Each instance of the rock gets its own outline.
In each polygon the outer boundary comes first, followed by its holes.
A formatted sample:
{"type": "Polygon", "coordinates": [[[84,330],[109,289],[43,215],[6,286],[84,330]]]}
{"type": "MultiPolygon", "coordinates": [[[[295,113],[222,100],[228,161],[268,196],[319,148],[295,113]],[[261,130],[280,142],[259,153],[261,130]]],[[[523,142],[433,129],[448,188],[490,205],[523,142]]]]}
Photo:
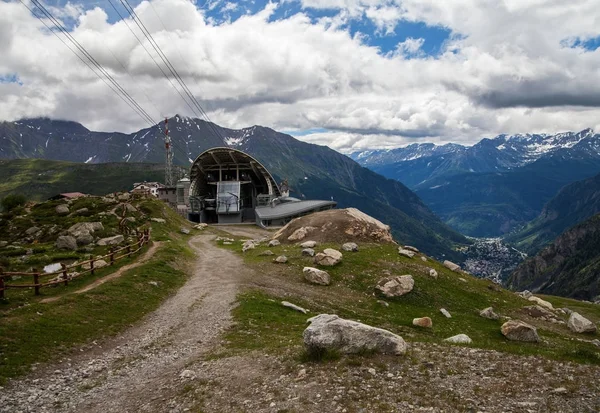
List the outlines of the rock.
{"type": "Polygon", "coordinates": [[[424,256],[422,256],[420,257],[423,262],[427,262],[427,258],[424,256]]]}
{"type": "Polygon", "coordinates": [[[72,236],[77,237],[82,234],[92,234],[96,231],[100,231],[104,230],[104,225],[100,222],[81,222],[75,224],[68,228],[67,232],[72,236]]]}
{"type": "Polygon", "coordinates": [[[342,253],[334,249],[328,248],[321,253],[316,254],[314,258],[314,262],[319,265],[324,266],[333,266],[341,262],[343,256],[342,253]]]}
{"type": "Polygon", "coordinates": [[[245,252],[251,249],[255,249],[257,245],[257,243],[253,240],[248,240],[243,244],[242,248],[242,252],[245,252]]]}
{"type": "Polygon", "coordinates": [[[536,303],[541,306],[550,310],[553,310],[553,305],[549,302],[542,299],[538,297],[532,296],[531,295],[528,299],[528,300],[536,303]]]}
{"type": "Polygon", "coordinates": [[[504,323],[501,327],[501,331],[504,336],[508,339],[512,341],[535,342],[539,342],[540,340],[535,327],[528,324],[522,321],[518,320],[511,320],[504,323]]]}
{"type": "Polygon", "coordinates": [[[595,333],[597,329],[595,324],[578,313],[576,312],[572,312],[569,318],[567,325],[570,330],[577,333],[595,333]]]}
{"type": "Polygon", "coordinates": [[[375,287],[377,291],[378,291],[386,297],[390,298],[393,297],[398,297],[406,294],[412,291],[414,286],[414,280],[412,275],[401,275],[403,276],[390,277],[384,278],[379,281],[375,287]]]}
{"type": "Polygon", "coordinates": [[[82,246],[91,244],[94,240],[93,236],[89,233],[83,233],[76,237],[76,241],[78,245],[82,246]]]}
{"type": "Polygon", "coordinates": [[[283,256],[278,256],[274,261],[275,263],[279,263],[284,264],[282,263],[287,263],[288,259],[287,257],[282,255],[283,256]]]}
{"type": "Polygon", "coordinates": [[[560,387],[552,390],[552,393],[557,394],[564,394],[568,393],[568,390],[564,387],[560,387]]]}
{"type": "Polygon", "coordinates": [[[29,228],[25,231],[26,235],[32,235],[40,231],[40,228],[35,226],[29,228]]]}
{"type": "Polygon", "coordinates": [[[186,235],[190,234],[190,230],[187,228],[182,227],[180,230],[181,233],[186,235]]]}
{"type": "Polygon", "coordinates": [[[158,287],[159,285],[157,281],[149,281],[148,284],[154,286],[154,287],[158,287]]]}
{"type": "Polygon", "coordinates": [[[196,377],[196,375],[194,371],[190,370],[184,370],[179,374],[180,379],[195,379],[196,377]]]}
{"type": "Polygon", "coordinates": [[[532,295],[531,291],[525,290],[516,294],[526,299],[529,299],[532,295]]]}
{"type": "Polygon", "coordinates": [[[573,313],[573,311],[568,308],[564,307],[563,309],[562,307],[563,312],[567,315],[569,315],[573,313]]]}
{"type": "Polygon", "coordinates": [[[71,236],[59,236],[57,240],[55,245],[57,249],[77,250],[77,242],[75,237],[71,236]]]}
{"type": "Polygon", "coordinates": [[[441,311],[440,312],[447,318],[452,318],[451,314],[445,309],[443,308],[439,310],[441,311]]]}
{"type": "Polygon", "coordinates": [[[101,246],[110,245],[117,245],[123,242],[125,240],[124,239],[123,235],[116,235],[116,236],[104,238],[98,240],[97,245],[101,246]]]}
{"type": "Polygon", "coordinates": [[[435,279],[439,278],[438,277],[438,274],[436,270],[434,269],[430,269],[429,272],[429,276],[435,279]]]}
{"type": "Polygon", "coordinates": [[[0,241],[0,247],[5,247],[9,244],[8,243],[7,241],[0,241]]]}
{"type": "Polygon", "coordinates": [[[465,334],[460,334],[453,336],[446,339],[444,341],[457,344],[468,344],[472,343],[472,339],[468,336],[465,334]]]}
{"type": "Polygon", "coordinates": [[[596,347],[600,347],[600,340],[596,339],[595,339],[591,341],[591,344],[595,345],[596,347]]]}
{"type": "Polygon", "coordinates": [[[87,208],[83,208],[76,210],[75,213],[78,214],[83,214],[89,212],[89,209],[87,208]]]}
{"type": "MultiPolygon", "coordinates": [[[[275,254],[273,252],[269,250],[265,250],[258,255],[261,256],[271,256],[275,254]]],[[[230,244],[232,243],[225,242],[222,244],[230,244]]]]}
{"type": "Polygon", "coordinates": [[[499,315],[494,312],[493,307],[488,307],[481,311],[479,314],[481,317],[486,318],[492,320],[497,320],[500,318],[499,315]]]}
{"type": "Polygon", "coordinates": [[[330,285],[330,275],[325,271],[320,270],[316,268],[310,267],[304,267],[303,272],[305,279],[311,283],[321,285],[330,285]]]}
{"type": "Polygon", "coordinates": [[[271,240],[270,242],[269,240],[268,247],[272,247],[279,246],[281,244],[279,240],[271,240]]]}
{"type": "Polygon", "coordinates": [[[302,248],[313,248],[317,246],[317,242],[315,241],[306,241],[300,244],[301,249],[302,248]]]}
{"type": "Polygon", "coordinates": [[[412,246],[407,246],[409,245],[405,246],[404,245],[404,249],[417,253],[421,252],[416,248],[412,246]]]}
{"type": "Polygon", "coordinates": [[[357,252],[359,249],[357,244],[353,242],[347,242],[349,243],[344,243],[342,246],[342,250],[352,252],[357,252]]]}
{"type": "Polygon", "coordinates": [[[151,221],[159,223],[166,223],[166,220],[162,218],[151,218],[151,221]]]}
{"type": "Polygon", "coordinates": [[[313,231],[317,227],[308,226],[306,227],[302,227],[294,231],[287,239],[290,241],[298,241],[303,239],[307,236],[309,232],[313,231]]]}
{"type": "Polygon", "coordinates": [[[446,260],[443,263],[444,266],[449,269],[456,272],[460,270],[460,266],[450,261],[446,260]]]}
{"type": "Polygon", "coordinates": [[[401,337],[386,330],[374,327],[354,321],[340,318],[336,315],[321,314],[308,320],[310,324],[303,333],[304,344],[310,353],[321,353],[327,350],[335,350],[347,354],[362,353],[366,351],[374,351],[386,354],[401,355],[406,353],[407,345],[401,337]]]}
{"type": "Polygon", "coordinates": [[[117,199],[120,201],[126,201],[130,200],[131,196],[129,193],[119,193],[121,194],[117,195],[117,199]]]}
{"type": "Polygon", "coordinates": [[[430,317],[422,317],[420,318],[414,318],[412,323],[415,327],[416,326],[427,328],[432,328],[432,321],[430,317]]]}
{"type": "Polygon", "coordinates": [[[289,308],[302,313],[305,314],[309,313],[307,312],[309,311],[292,303],[286,301],[282,301],[281,304],[285,307],[289,308]]]}
{"type": "Polygon", "coordinates": [[[413,251],[408,250],[401,247],[398,248],[398,253],[403,256],[410,258],[413,258],[415,254],[413,251]]]}
{"type": "MultiPolygon", "coordinates": [[[[105,267],[109,265],[105,260],[101,259],[97,260],[94,260],[94,268],[97,269],[105,267]]],[[[91,267],[90,263],[89,262],[81,265],[82,268],[85,269],[90,269],[91,267]]]]}
{"type": "Polygon", "coordinates": [[[64,215],[70,213],[68,205],[62,204],[57,206],[56,205],[55,211],[57,214],[64,215]]]}
{"type": "Polygon", "coordinates": [[[543,318],[543,317],[551,319],[555,318],[555,315],[551,312],[543,307],[542,307],[538,305],[533,305],[535,306],[528,306],[523,308],[522,311],[524,312],[531,317],[536,318],[543,318]]]}
{"type": "Polygon", "coordinates": [[[193,228],[197,230],[203,230],[207,228],[208,226],[208,224],[204,223],[200,223],[196,225],[193,228]]]}
{"type": "Polygon", "coordinates": [[[308,256],[312,257],[316,254],[315,253],[314,249],[310,248],[307,248],[302,250],[302,255],[304,256],[308,256]]]}

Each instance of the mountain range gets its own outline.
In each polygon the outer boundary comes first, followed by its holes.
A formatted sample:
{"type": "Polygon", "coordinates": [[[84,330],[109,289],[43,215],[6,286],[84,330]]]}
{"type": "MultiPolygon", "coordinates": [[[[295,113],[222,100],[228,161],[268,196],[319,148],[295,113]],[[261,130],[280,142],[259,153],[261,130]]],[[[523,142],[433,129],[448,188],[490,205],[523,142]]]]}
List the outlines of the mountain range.
{"type": "Polygon", "coordinates": [[[600,135],[588,128],[578,133],[501,135],[491,139],[484,139],[470,147],[453,144],[438,146],[431,144],[415,144],[393,150],[357,152],[349,155],[361,164],[387,177],[398,180],[414,190],[428,206],[452,227],[467,235],[481,237],[495,237],[504,235],[524,225],[538,216],[547,202],[552,199],[563,186],[592,176],[600,172],[600,135]]]}
{"type": "MultiPolygon", "coordinates": [[[[396,238],[401,242],[412,244],[431,255],[461,261],[463,254],[457,251],[456,245],[469,245],[470,241],[447,226],[409,189],[400,182],[382,177],[330,148],[299,141],[292,137],[261,126],[255,126],[237,130],[229,129],[197,119],[178,116],[169,119],[169,129],[174,149],[174,163],[186,168],[204,150],[219,146],[228,146],[244,151],[255,157],[271,171],[277,180],[288,178],[293,194],[301,198],[335,199],[339,207],[354,206],[390,225],[396,238]]],[[[165,156],[161,124],[131,134],[94,132],[75,122],[40,119],[28,119],[15,122],[0,122],[0,159],[39,158],[92,164],[108,162],[163,162],[165,156]]]]}

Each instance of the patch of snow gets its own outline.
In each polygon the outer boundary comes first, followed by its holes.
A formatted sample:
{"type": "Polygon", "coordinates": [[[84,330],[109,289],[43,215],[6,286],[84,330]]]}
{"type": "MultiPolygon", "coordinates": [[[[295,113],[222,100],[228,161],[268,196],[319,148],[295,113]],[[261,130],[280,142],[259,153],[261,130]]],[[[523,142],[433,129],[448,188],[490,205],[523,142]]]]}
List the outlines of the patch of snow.
{"type": "Polygon", "coordinates": [[[92,161],[95,157],[96,156],[91,156],[91,157],[87,159],[84,163],[86,163],[86,164],[92,161]]]}
{"type": "Polygon", "coordinates": [[[243,137],[236,138],[232,137],[228,137],[224,139],[226,144],[229,146],[239,146],[243,143],[245,136],[241,136],[243,137]]]}
{"type": "Polygon", "coordinates": [[[48,147],[48,143],[50,138],[49,136],[45,143],[45,147],[47,148],[48,147]]]}

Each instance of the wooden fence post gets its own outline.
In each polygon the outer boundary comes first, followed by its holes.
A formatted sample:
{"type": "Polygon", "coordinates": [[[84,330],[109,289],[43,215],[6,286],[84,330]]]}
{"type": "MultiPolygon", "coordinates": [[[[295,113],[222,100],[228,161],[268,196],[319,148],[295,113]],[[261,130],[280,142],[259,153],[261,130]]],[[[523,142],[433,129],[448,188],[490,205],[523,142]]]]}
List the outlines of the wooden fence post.
{"type": "Polygon", "coordinates": [[[138,238],[138,248],[141,248],[143,244],[143,236],[141,233],[140,236],[138,238]]]}
{"type": "Polygon", "coordinates": [[[113,247],[111,247],[110,250],[110,264],[111,266],[114,265],[114,254],[115,256],[114,252],[115,248],[113,247]]]}
{"type": "Polygon", "coordinates": [[[94,260],[92,255],[90,255],[90,263],[91,275],[94,275],[94,260]]]}
{"type": "Polygon", "coordinates": [[[67,286],[68,284],[68,277],[67,273],[66,264],[62,263],[61,262],[62,272],[62,276],[64,281],[64,285],[67,286]]]}
{"type": "Polygon", "coordinates": [[[35,287],[34,285],[35,292],[35,295],[40,295],[39,276],[40,275],[37,269],[33,268],[34,273],[33,275],[35,287]]]}
{"type": "Polygon", "coordinates": [[[131,244],[128,244],[127,247],[127,253],[128,259],[131,255],[131,244]]]}
{"type": "Polygon", "coordinates": [[[0,267],[0,299],[4,299],[5,296],[4,293],[5,286],[4,279],[3,275],[4,271],[2,267],[0,267]]]}

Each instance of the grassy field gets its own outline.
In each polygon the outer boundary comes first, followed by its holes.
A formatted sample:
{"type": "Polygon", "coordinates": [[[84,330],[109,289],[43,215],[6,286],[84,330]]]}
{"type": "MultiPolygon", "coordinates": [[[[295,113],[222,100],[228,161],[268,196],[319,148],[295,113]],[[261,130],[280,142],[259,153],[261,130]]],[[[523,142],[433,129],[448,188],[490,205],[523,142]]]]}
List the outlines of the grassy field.
{"type": "MultiPolygon", "coordinates": [[[[331,274],[332,286],[311,286],[303,280],[302,267],[314,265],[309,257],[301,257],[301,247],[283,245],[270,248],[276,255],[285,254],[289,260],[287,264],[274,264],[271,257],[259,255],[268,247],[262,246],[243,254],[244,260],[254,271],[288,287],[267,288],[269,281],[255,281],[257,287],[250,288],[239,296],[239,305],[234,311],[236,325],[227,335],[230,352],[258,349],[274,352],[291,352],[303,358],[302,334],[308,318],[321,313],[328,313],[359,321],[397,333],[409,342],[428,342],[449,345],[444,343],[444,339],[460,333],[467,334],[473,341],[473,347],[524,355],[542,355],[552,359],[600,364],[599,349],[589,342],[598,336],[572,333],[566,326],[532,318],[523,312],[521,308],[534,304],[509,291],[498,288],[489,281],[450,271],[437,262],[430,259],[425,263],[417,257],[412,259],[400,257],[394,245],[361,245],[358,253],[345,252],[343,262],[332,268],[324,268],[331,274]],[[537,327],[542,343],[509,342],[500,332],[500,327],[507,319],[495,321],[479,317],[479,311],[491,305],[500,316],[523,320],[537,327]],[[397,275],[411,274],[416,281],[413,291],[399,298],[385,299],[376,295],[374,288],[378,280],[385,276],[384,271],[397,275]],[[412,318],[430,316],[433,322],[432,330],[412,326],[412,318]],[[284,299],[311,310],[308,316],[284,307],[279,303],[284,299]],[[429,268],[435,268],[439,275],[437,280],[429,276],[429,268]],[[447,309],[453,317],[448,319],[439,312],[441,308],[447,309]]],[[[596,323],[600,320],[600,306],[558,297],[542,296],[557,308],[566,307],[583,315],[596,323]]],[[[222,246],[241,254],[241,243],[222,246]]],[[[317,250],[328,247],[339,248],[339,245],[320,245],[317,250]]],[[[558,315],[566,322],[567,315],[558,315]]]]}
{"type": "MultiPolygon", "coordinates": [[[[75,291],[111,273],[122,266],[135,261],[148,247],[130,258],[118,261],[116,265],[98,270],[94,276],[88,275],[70,282],[68,286],[59,285],[53,288],[41,288],[41,296],[35,296],[32,290],[6,290],[6,300],[0,300],[0,384],[11,378],[28,372],[35,363],[58,359],[67,356],[79,346],[85,345],[91,341],[111,336],[121,331],[156,308],[185,282],[188,275],[185,262],[194,256],[187,245],[188,237],[180,233],[179,229],[188,223],[161,202],[148,200],[137,203],[138,210],[145,213],[146,225],[151,226],[152,241],[165,241],[150,260],[140,266],[125,272],[122,276],[82,294],[71,294],[75,291]],[[168,221],[164,224],[149,221],[150,217],[161,217],[168,221]],[[41,303],[47,297],[61,297],[54,302],[41,303]]],[[[33,260],[50,258],[50,262],[59,258],[68,259],[79,259],[79,252],[67,253],[53,251],[50,245],[40,244],[41,258],[33,253],[33,260]]],[[[41,214],[34,219],[45,220],[52,219],[41,214]]],[[[105,221],[105,227],[109,230],[113,226],[105,221]]],[[[16,257],[3,257],[11,261],[16,257]]],[[[37,208],[47,208],[43,204],[37,208]]]]}

